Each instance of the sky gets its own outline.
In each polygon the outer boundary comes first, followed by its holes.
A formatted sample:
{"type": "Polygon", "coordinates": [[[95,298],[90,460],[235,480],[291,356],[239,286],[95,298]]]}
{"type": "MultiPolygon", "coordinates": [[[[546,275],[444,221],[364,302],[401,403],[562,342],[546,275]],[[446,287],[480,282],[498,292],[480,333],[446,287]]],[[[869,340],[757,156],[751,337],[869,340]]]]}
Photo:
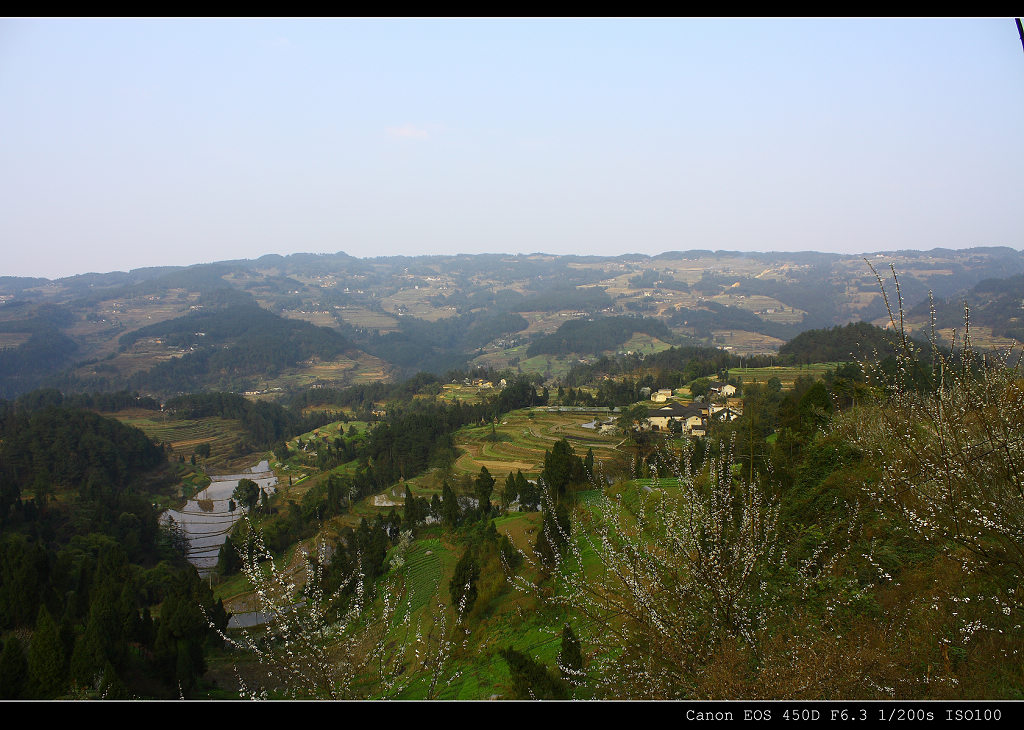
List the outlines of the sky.
{"type": "Polygon", "coordinates": [[[537,19],[265,19],[0,19],[0,275],[49,277],[304,252],[373,256],[496,252],[613,255],[695,249],[854,252],[1024,244],[1024,54],[1013,18],[995,19],[537,19]]]}

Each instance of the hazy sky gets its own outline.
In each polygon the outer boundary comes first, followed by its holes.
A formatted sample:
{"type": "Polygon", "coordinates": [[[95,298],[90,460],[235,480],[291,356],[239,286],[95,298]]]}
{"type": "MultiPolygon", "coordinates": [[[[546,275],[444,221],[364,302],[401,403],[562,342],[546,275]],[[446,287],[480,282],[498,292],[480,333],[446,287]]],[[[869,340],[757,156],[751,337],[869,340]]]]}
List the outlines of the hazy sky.
{"type": "Polygon", "coordinates": [[[345,252],[357,256],[461,252],[650,253],[679,249],[870,251],[885,249],[1005,245],[1024,249],[1024,53],[1012,19],[892,20],[108,20],[0,19],[0,275],[55,276],[298,252],[345,252]]]}

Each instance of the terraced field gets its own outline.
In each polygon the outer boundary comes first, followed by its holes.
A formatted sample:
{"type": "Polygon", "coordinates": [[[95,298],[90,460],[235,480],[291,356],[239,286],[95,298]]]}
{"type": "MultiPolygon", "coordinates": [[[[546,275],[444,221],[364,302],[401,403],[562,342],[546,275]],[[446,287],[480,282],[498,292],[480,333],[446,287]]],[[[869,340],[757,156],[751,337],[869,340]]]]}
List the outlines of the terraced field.
{"type": "Polygon", "coordinates": [[[499,349],[490,345],[487,346],[484,353],[477,356],[470,362],[474,365],[484,367],[491,367],[499,370],[511,367],[513,367],[513,363],[517,364],[527,356],[525,355],[528,345],[523,344],[511,348],[499,349]]]}
{"type": "Polygon", "coordinates": [[[119,352],[111,359],[106,359],[76,368],[75,372],[81,376],[94,375],[115,375],[119,377],[126,377],[149,370],[156,365],[182,356],[186,352],[179,348],[174,348],[158,342],[158,338],[146,338],[136,342],[124,352],[119,352]]]}
{"type": "Polygon", "coordinates": [[[479,403],[482,399],[481,394],[486,394],[495,395],[495,389],[485,389],[475,386],[468,386],[457,384],[445,384],[442,388],[441,399],[451,402],[458,400],[468,404],[479,403]]]}
{"type": "Polygon", "coordinates": [[[464,427],[456,435],[456,446],[464,451],[454,466],[457,471],[473,474],[479,473],[480,467],[485,466],[496,479],[503,479],[511,471],[521,470],[526,474],[537,474],[542,470],[545,451],[550,451],[558,440],[565,437],[582,457],[588,448],[593,448],[596,460],[610,460],[623,455],[619,448],[621,437],[602,436],[593,429],[582,428],[582,424],[593,419],[593,415],[583,414],[549,413],[542,408],[530,410],[522,410],[511,413],[494,430],[497,440],[492,440],[491,426],[464,427]]]}
{"type": "Polygon", "coordinates": [[[548,378],[565,378],[572,366],[578,362],[578,358],[573,355],[554,355],[542,354],[520,361],[519,367],[523,373],[539,373],[548,378]]]}
{"type": "Polygon", "coordinates": [[[374,329],[382,334],[399,330],[398,320],[391,315],[352,305],[348,305],[335,308],[336,316],[346,323],[358,328],[374,329]]]}
{"type": "Polygon", "coordinates": [[[0,332],[0,350],[9,348],[12,349],[16,348],[28,341],[31,336],[29,332],[0,332]]]}
{"type": "Polygon", "coordinates": [[[387,312],[396,316],[411,316],[428,321],[434,321],[458,315],[454,306],[437,307],[428,300],[432,297],[444,294],[444,290],[437,287],[422,287],[404,289],[391,296],[381,300],[381,307],[387,312]]]}
{"type": "Polygon", "coordinates": [[[308,387],[315,384],[323,384],[332,387],[342,387],[350,385],[391,380],[390,366],[382,360],[366,353],[356,350],[352,350],[332,361],[318,361],[287,369],[277,376],[263,380],[258,385],[259,389],[281,388],[285,390],[308,387]]]}
{"type": "Polygon", "coordinates": [[[735,295],[728,292],[711,297],[712,301],[728,306],[733,306],[753,312],[765,320],[785,324],[798,324],[802,322],[807,312],[786,305],[780,301],[771,297],[759,295],[735,295]],[[769,313],[764,310],[775,310],[769,313]]]}
{"type": "Polygon", "coordinates": [[[623,351],[641,352],[646,355],[661,352],[670,349],[671,345],[660,339],[644,333],[636,333],[626,342],[617,349],[623,351]]]}
{"type": "MultiPolygon", "coordinates": [[[[992,327],[977,325],[972,323],[970,327],[970,338],[973,347],[980,350],[990,350],[1005,351],[1012,348],[1019,348],[1023,344],[1011,338],[993,335],[992,327]]],[[[954,331],[952,327],[935,330],[939,340],[948,349],[953,341],[954,331]]],[[[914,322],[906,324],[907,333],[919,333],[924,337],[928,331],[928,325],[924,322],[914,322]]],[[[955,330],[957,350],[961,347],[963,342],[963,327],[961,326],[955,330]]],[[[876,325],[884,327],[890,324],[887,318],[873,321],[876,325]]]]}
{"type": "Polygon", "coordinates": [[[319,427],[313,431],[307,432],[293,438],[288,441],[288,446],[293,449],[297,448],[297,442],[300,438],[305,441],[310,441],[319,438],[333,439],[341,435],[347,435],[350,429],[354,428],[359,434],[367,431],[371,424],[365,421],[352,420],[350,421],[335,421],[319,427]]]}
{"type": "Polygon", "coordinates": [[[315,311],[295,310],[284,310],[280,313],[286,318],[304,321],[317,326],[332,328],[337,324],[332,312],[324,310],[315,311]]]}
{"type": "Polygon", "coordinates": [[[784,340],[759,333],[740,330],[712,330],[714,346],[728,348],[736,355],[761,354],[772,354],[777,353],[780,347],[785,344],[784,340]]]}
{"type": "MultiPolygon", "coordinates": [[[[498,368],[504,368],[516,365],[521,372],[529,374],[536,373],[543,375],[547,378],[563,378],[579,360],[591,361],[596,358],[591,354],[577,354],[557,355],[543,354],[530,357],[525,356],[529,345],[519,345],[513,348],[481,354],[472,360],[473,365],[498,368]]],[[[643,333],[637,333],[632,338],[615,348],[603,352],[610,357],[618,352],[632,351],[647,354],[657,353],[669,349],[671,345],[659,339],[643,333]]]]}
{"type": "Polygon", "coordinates": [[[744,383],[765,383],[774,376],[781,381],[783,389],[791,389],[797,377],[805,377],[809,376],[818,379],[822,378],[827,371],[835,369],[837,363],[817,363],[804,366],[753,368],[733,368],[729,370],[729,377],[740,377],[744,383]]]}
{"type": "Polygon", "coordinates": [[[443,570],[441,558],[442,550],[441,541],[437,539],[417,540],[406,555],[406,586],[409,596],[407,605],[413,614],[429,604],[440,586],[443,570]]]}
{"type": "Polygon", "coordinates": [[[180,455],[188,459],[200,444],[209,443],[212,452],[206,463],[212,465],[227,465],[242,456],[248,461],[248,455],[237,454],[237,447],[247,438],[238,421],[219,418],[190,419],[179,420],[165,419],[161,414],[151,411],[129,410],[116,413],[111,415],[121,422],[138,428],[153,440],[162,443],[170,443],[174,460],[180,455]]]}
{"type": "Polygon", "coordinates": [[[576,318],[567,310],[558,312],[519,312],[529,323],[528,327],[521,331],[518,335],[523,336],[532,336],[538,334],[549,334],[557,330],[565,321],[576,318]]]}

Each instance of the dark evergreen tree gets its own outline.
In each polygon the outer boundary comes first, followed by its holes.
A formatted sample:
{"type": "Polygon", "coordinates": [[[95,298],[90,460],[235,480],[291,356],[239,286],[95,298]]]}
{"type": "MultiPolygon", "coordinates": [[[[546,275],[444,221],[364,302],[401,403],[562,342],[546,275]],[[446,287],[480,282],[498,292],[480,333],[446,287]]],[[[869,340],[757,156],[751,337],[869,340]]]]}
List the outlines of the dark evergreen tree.
{"type": "Polygon", "coordinates": [[[17,636],[12,634],[5,642],[2,654],[0,654],[0,699],[18,699],[22,697],[25,689],[28,669],[28,663],[23,646],[17,636]]]}
{"type": "Polygon", "coordinates": [[[51,699],[59,697],[66,693],[68,687],[65,666],[65,652],[57,625],[44,605],[40,609],[28,653],[28,692],[33,697],[43,699],[51,699]]]}
{"type": "Polygon", "coordinates": [[[232,498],[245,507],[251,514],[261,496],[261,491],[255,481],[243,477],[238,483],[232,494],[232,498]]]}
{"type": "Polygon", "coordinates": [[[571,683],[578,683],[582,678],[584,665],[581,646],[569,623],[565,623],[562,634],[560,650],[556,660],[563,678],[571,683]]]}
{"type": "Polygon", "coordinates": [[[534,549],[544,567],[548,570],[554,570],[559,564],[566,548],[570,534],[571,526],[570,514],[567,507],[560,502],[553,510],[545,509],[542,528],[539,532],[534,549]]]}
{"type": "Polygon", "coordinates": [[[506,661],[509,666],[512,682],[513,698],[518,699],[568,699],[569,695],[568,687],[562,679],[552,674],[546,667],[522,652],[516,651],[510,647],[499,651],[499,655],[506,661]]]}
{"type": "Polygon", "coordinates": [[[449,529],[457,526],[461,518],[461,514],[456,495],[446,480],[443,485],[441,505],[442,519],[442,523],[449,529]]]}
{"type": "Polygon", "coordinates": [[[556,443],[550,452],[545,452],[544,467],[542,478],[550,491],[553,499],[560,501],[566,497],[569,486],[583,481],[585,476],[583,461],[576,455],[567,440],[563,438],[556,443]]]}
{"type": "Polygon", "coordinates": [[[480,576],[480,567],[473,548],[469,547],[465,551],[456,566],[449,584],[449,589],[453,607],[465,617],[472,609],[477,597],[477,582],[480,576]]]}
{"type": "Polygon", "coordinates": [[[428,506],[425,500],[417,498],[413,494],[407,484],[405,490],[404,515],[404,522],[407,528],[412,529],[421,523],[426,519],[428,506]]]}
{"type": "Polygon", "coordinates": [[[502,491],[501,500],[503,509],[507,510],[512,503],[519,499],[519,494],[515,475],[510,471],[506,478],[505,485],[502,491]]]}
{"type": "Polygon", "coordinates": [[[30,542],[23,534],[13,534],[0,539],[0,629],[9,629],[18,626],[31,626],[33,621],[38,618],[40,598],[45,586],[45,576],[49,565],[45,549],[37,543],[30,542]]]}
{"type": "Polygon", "coordinates": [[[145,606],[139,621],[136,641],[145,647],[152,647],[155,637],[155,625],[149,607],[145,606]]]}
{"type": "Polygon", "coordinates": [[[516,475],[516,487],[519,497],[521,511],[537,511],[540,507],[541,496],[540,493],[540,485],[536,483],[532,483],[526,479],[520,469],[516,475]]]}
{"type": "Polygon", "coordinates": [[[107,700],[126,700],[133,699],[133,696],[121,680],[112,664],[108,661],[103,669],[101,683],[99,689],[101,698],[107,700]]]}
{"type": "Polygon", "coordinates": [[[161,606],[161,614],[154,643],[154,653],[157,665],[167,683],[187,693],[194,688],[198,679],[206,670],[204,647],[211,630],[200,607],[205,607],[207,614],[211,614],[215,607],[209,587],[194,572],[184,576],[171,590],[161,606]]]}
{"type": "Polygon", "coordinates": [[[475,481],[475,494],[477,498],[479,510],[485,519],[489,516],[491,510],[490,497],[493,491],[495,481],[485,466],[481,466],[480,472],[475,481]]]}
{"type": "Polygon", "coordinates": [[[86,689],[95,689],[97,685],[97,680],[102,677],[103,667],[109,663],[104,654],[103,643],[97,632],[95,624],[90,624],[82,635],[80,635],[75,643],[70,662],[70,673],[72,683],[79,688],[86,689]]]}
{"type": "Polygon", "coordinates": [[[800,400],[798,406],[798,412],[805,431],[812,433],[816,432],[827,424],[830,415],[834,409],[832,401],[825,385],[819,381],[810,387],[800,400]]]}
{"type": "Polygon", "coordinates": [[[522,564],[523,560],[523,556],[514,546],[506,535],[502,535],[499,541],[499,551],[504,564],[514,573],[522,564]]]}

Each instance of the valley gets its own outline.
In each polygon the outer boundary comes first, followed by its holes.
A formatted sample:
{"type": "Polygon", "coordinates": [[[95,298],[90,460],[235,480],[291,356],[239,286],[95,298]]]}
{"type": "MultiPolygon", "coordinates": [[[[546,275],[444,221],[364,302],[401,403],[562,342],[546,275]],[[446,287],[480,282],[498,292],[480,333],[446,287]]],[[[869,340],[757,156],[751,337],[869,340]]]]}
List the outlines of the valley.
{"type": "MultiPolygon", "coordinates": [[[[937,344],[948,353],[960,296],[971,303],[971,347],[948,357],[996,356],[990,348],[1019,351],[1016,324],[1024,257],[1007,249],[898,253],[906,350],[865,261],[818,254],[669,253],[654,257],[426,257],[374,260],[299,255],[121,275],[29,286],[8,285],[0,315],[5,372],[2,425],[4,551],[23,550],[28,535],[49,534],[38,560],[81,567],[53,574],[67,597],[98,583],[81,571],[120,548],[125,617],[141,611],[152,622],[122,635],[108,671],[130,695],[171,696],[179,680],[191,697],[232,698],[257,685],[271,697],[428,699],[670,697],[716,697],[722,671],[738,677],[730,692],[747,697],[788,697],[791,676],[817,697],[835,692],[866,698],[1011,695],[1020,670],[992,653],[1014,651],[1020,636],[1007,628],[1021,608],[1008,591],[963,613],[957,608],[964,585],[980,586],[992,549],[964,553],[949,531],[905,533],[905,504],[873,495],[905,462],[887,420],[928,406],[892,374],[909,366],[927,389],[928,289],[935,300],[937,344]],[[878,605],[904,605],[885,626],[897,638],[864,683],[852,672],[794,668],[775,642],[802,642],[819,657],[841,632],[855,642],[873,641],[878,605]],[[987,644],[961,645],[957,661],[942,666],[934,625],[961,627],[982,620],[987,644]],[[753,563],[759,589],[728,571],[706,572],[740,550],[753,563]],[[899,666],[929,661],[945,684],[909,681],[899,666]],[[233,501],[243,475],[268,490],[247,509],[233,501]],[[736,533],[727,519],[712,539],[703,527],[726,513],[751,527],[736,533]],[[878,412],[886,392],[908,399],[904,410],[878,412]],[[924,610],[918,584],[944,599],[940,608],[924,610]],[[733,596],[730,619],[711,598],[721,589],[733,596]],[[671,618],[670,630],[643,621],[648,609],[671,618]],[[835,631],[826,620],[832,605],[844,612],[835,631]],[[44,446],[59,469],[31,455],[44,446]],[[886,681],[904,682],[896,694],[877,689],[886,681]],[[737,669],[727,647],[735,645],[746,669],[737,669]],[[823,597],[821,604],[796,599],[807,590],[823,597]],[[212,621],[183,614],[201,605],[212,621]],[[863,460],[864,443],[883,456],[863,460]],[[955,554],[959,570],[939,568],[955,554]],[[678,646],[705,647],[681,657],[678,646]]],[[[30,625],[41,636],[45,596],[3,577],[0,597],[13,607],[5,634],[30,625]]],[[[996,420],[1015,424],[1014,359],[978,370],[1007,405],[996,420]]],[[[80,670],[94,630],[88,607],[66,604],[80,670]]],[[[924,460],[931,433],[948,433],[944,415],[909,444],[924,460]]],[[[985,546],[1013,537],[985,517],[985,546]]],[[[851,644],[830,661],[848,667],[865,659],[851,644]]],[[[998,436],[1013,456],[1018,446],[1013,427],[998,436]]],[[[985,424],[968,403],[963,428],[985,424]]],[[[970,378],[949,393],[973,393],[970,378]]]]}
{"type": "MultiPolygon", "coordinates": [[[[712,344],[740,355],[771,354],[800,331],[864,320],[884,325],[889,321],[870,262],[896,265],[911,328],[927,323],[927,310],[918,313],[930,290],[937,299],[964,297],[981,313],[991,295],[970,292],[979,281],[1024,273],[1024,257],[1010,249],[989,248],[844,256],[829,254],[745,254],[695,251],[611,258],[568,256],[435,256],[357,259],[342,254],[278,256],[176,269],[158,269],[75,277],[47,283],[8,277],[0,287],[0,337],[10,363],[37,363],[31,376],[4,382],[7,396],[29,387],[133,388],[159,396],[205,387],[258,393],[264,397],[306,387],[337,387],[467,366],[506,367],[551,378],[563,376],[572,362],[632,351],[650,352],[681,344],[712,344]],[[571,323],[624,316],[665,323],[667,334],[649,339],[627,335],[613,345],[591,350],[581,344],[557,357],[539,357],[528,349],[538,338],[554,336],[571,323]],[[248,366],[250,344],[269,332],[285,332],[283,322],[303,322],[309,334],[292,335],[286,350],[248,366]],[[41,351],[31,334],[49,328],[64,338],[41,351]],[[215,354],[229,348],[231,365],[215,354]],[[243,315],[252,322],[223,325],[243,315]],[[191,336],[182,331],[194,321],[191,336]]],[[[992,335],[986,342],[1007,344],[1013,337],[992,335]]],[[[992,324],[977,320],[979,337],[992,324]]]]}

